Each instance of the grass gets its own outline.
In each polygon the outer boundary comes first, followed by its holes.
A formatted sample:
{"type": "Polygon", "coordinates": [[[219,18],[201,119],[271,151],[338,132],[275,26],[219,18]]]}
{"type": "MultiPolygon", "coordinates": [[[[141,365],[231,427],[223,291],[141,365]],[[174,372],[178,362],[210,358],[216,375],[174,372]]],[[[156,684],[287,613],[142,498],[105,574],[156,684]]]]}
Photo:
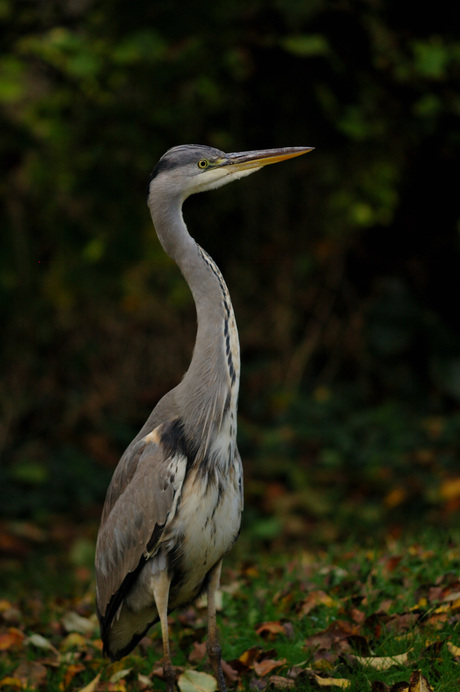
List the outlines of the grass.
{"type": "MultiPolygon", "coordinates": [[[[352,542],[310,552],[300,548],[284,554],[279,551],[244,560],[228,557],[224,571],[219,622],[224,659],[228,662],[229,687],[241,690],[289,689],[304,690],[332,689],[365,690],[429,690],[430,686],[409,687],[410,678],[418,675],[437,692],[459,689],[460,631],[460,549],[458,541],[425,529],[415,541],[391,540],[377,548],[352,542]]],[[[10,554],[1,564],[4,585],[0,602],[0,689],[67,691],[89,687],[89,691],[145,689],[162,690],[160,630],[155,627],[131,655],[112,665],[103,659],[94,609],[94,588],[91,564],[95,526],[58,526],[37,532],[32,525],[3,525],[1,534],[10,554]]],[[[171,616],[172,654],[179,673],[185,670],[209,671],[204,646],[206,631],[206,609],[201,602],[171,616]]]]}

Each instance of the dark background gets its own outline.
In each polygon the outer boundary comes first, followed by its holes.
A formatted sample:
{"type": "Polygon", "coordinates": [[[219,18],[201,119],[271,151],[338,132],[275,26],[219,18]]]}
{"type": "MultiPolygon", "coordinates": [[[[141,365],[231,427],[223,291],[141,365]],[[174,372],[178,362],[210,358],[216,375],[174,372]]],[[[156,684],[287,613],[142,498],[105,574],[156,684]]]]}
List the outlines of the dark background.
{"type": "Polygon", "coordinates": [[[413,8],[397,2],[300,0],[213,2],[73,0],[67,2],[6,0],[1,4],[0,103],[1,229],[0,280],[2,317],[0,513],[5,517],[45,523],[57,515],[97,522],[107,483],[118,458],[160,396],[178,382],[190,359],[196,318],[191,296],[176,267],[163,253],[152,228],[145,202],[149,172],[167,148],[180,143],[204,143],[229,151],[293,145],[315,146],[310,155],[270,168],[228,188],[190,199],[184,209],[190,231],[218,262],[232,294],[240,331],[242,358],[239,441],[246,471],[248,535],[263,543],[310,540],[329,541],[351,531],[396,533],[428,524],[447,528],[459,522],[460,349],[459,300],[460,7],[449,1],[413,8]]]}

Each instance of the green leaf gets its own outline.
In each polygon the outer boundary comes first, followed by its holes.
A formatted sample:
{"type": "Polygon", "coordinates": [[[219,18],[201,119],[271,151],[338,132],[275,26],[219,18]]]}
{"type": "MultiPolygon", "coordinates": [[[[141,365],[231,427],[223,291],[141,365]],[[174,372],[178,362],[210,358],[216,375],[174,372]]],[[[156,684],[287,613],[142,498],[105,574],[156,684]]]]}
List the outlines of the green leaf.
{"type": "Polygon", "coordinates": [[[0,102],[7,103],[14,103],[23,97],[26,93],[25,72],[24,66],[21,61],[14,57],[10,56],[5,56],[0,61],[0,102]]]}
{"type": "Polygon", "coordinates": [[[413,45],[415,66],[419,73],[425,77],[433,79],[439,79],[446,76],[447,66],[449,62],[449,54],[448,49],[438,37],[431,37],[429,41],[418,41],[413,45]]]}
{"type": "Polygon", "coordinates": [[[43,463],[32,461],[24,461],[12,467],[11,475],[15,480],[32,486],[44,484],[48,479],[48,470],[43,463]]]}
{"type": "Polygon", "coordinates": [[[311,35],[294,35],[288,36],[282,41],[282,45],[287,52],[300,57],[306,57],[322,55],[327,55],[330,51],[328,40],[324,36],[317,34],[313,34],[311,35]]]}

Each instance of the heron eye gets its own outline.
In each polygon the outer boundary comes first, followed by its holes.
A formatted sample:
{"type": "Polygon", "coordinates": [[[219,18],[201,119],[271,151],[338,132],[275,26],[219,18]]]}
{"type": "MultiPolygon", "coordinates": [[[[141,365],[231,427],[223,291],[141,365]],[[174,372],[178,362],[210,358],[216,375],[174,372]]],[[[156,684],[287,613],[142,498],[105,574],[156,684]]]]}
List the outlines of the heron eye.
{"type": "Polygon", "coordinates": [[[197,164],[199,168],[203,170],[207,168],[209,166],[209,162],[207,159],[203,159],[199,161],[198,162],[197,164]]]}

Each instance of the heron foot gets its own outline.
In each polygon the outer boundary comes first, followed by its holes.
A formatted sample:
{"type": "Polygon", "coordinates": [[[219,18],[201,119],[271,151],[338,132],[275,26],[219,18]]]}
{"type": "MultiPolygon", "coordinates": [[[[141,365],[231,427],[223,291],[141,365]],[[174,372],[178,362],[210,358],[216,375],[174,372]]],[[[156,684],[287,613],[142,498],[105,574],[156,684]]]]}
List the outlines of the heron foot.
{"type": "Polygon", "coordinates": [[[163,666],[163,675],[166,685],[166,692],[175,692],[175,687],[176,677],[175,672],[173,666],[169,662],[167,663],[165,662],[163,666]]]}
{"type": "Polygon", "coordinates": [[[222,669],[221,658],[221,648],[217,640],[212,642],[208,640],[207,645],[207,650],[208,656],[212,666],[218,685],[219,692],[227,692],[226,685],[222,669]]]}

